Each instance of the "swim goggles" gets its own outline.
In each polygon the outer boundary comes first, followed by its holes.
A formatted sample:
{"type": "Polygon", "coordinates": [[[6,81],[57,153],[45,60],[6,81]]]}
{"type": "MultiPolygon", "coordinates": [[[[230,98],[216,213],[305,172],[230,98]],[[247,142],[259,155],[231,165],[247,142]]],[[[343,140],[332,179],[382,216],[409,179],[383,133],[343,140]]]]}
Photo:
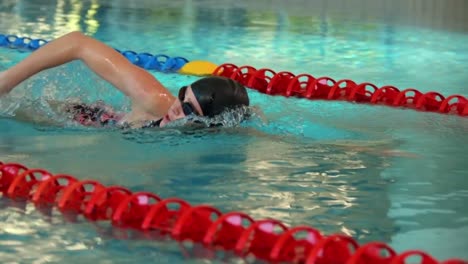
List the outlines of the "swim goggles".
{"type": "Polygon", "coordinates": [[[181,87],[178,94],[178,98],[180,101],[182,109],[186,117],[187,116],[193,114],[201,116],[195,109],[195,107],[189,102],[185,102],[185,95],[187,87],[188,86],[184,86],[182,87],[181,87]]]}

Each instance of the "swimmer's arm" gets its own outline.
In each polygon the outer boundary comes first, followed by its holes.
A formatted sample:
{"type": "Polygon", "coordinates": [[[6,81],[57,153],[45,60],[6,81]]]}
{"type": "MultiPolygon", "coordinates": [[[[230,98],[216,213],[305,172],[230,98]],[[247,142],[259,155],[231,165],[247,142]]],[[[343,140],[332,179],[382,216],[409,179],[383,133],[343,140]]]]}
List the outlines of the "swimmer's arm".
{"type": "MultiPolygon", "coordinates": [[[[156,112],[165,112],[173,102],[174,98],[166,88],[152,75],[143,69],[134,65],[123,56],[112,48],[99,41],[98,41],[79,32],[72,32],[50,42],[34,52],[25,59],[4,72],[0,72],[0,96],[9,92],[20,83],[37,73],[49,68],[58,66],[74,60],[81,60],[98,75],[110,83],[132,99],[132,105],[141,108],[142,111],[157,114],[156,112]]],[[[166,113],[160,113],[161,116],[166,113]]]]}

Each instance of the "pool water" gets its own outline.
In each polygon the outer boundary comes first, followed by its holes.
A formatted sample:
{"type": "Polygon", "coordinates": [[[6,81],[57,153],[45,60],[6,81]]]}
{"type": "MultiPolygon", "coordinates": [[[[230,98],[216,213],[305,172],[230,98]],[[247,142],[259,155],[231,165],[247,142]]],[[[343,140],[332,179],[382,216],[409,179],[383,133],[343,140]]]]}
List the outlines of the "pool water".
{"type": "MultiPolygon", "coordinates": [[[[410,249],[423,249],[441,260],[452,257],[468,258],[468,217],[467,142],[468,122],[466,118],[409,110],[342,102],[316,101],[265,95],[249,89],[249,96],[257,113],[249,122],[215,131],[189,131],[179,128],[143,131],[81,128],[52,111],[47,102],[72,97],[91,102],[101,99],[122,111],[130,107],[124,96],[93,74],[79,61],[40,73],[24,82],[9,95],[0,100],[0,161],[19,162],[31,167],[43,167],[54,173],[69,173],[81,179],[95,179],[107,185],[119,184],[135,191],[151,191],[163,197],[180,197],[194,204],[208,203],[225,211],[244,211],[256,219],[274,217],[291,226],[306,224],[329,234],[342,233],[353,236],[361,243],[377,240],[388,243],[399,252],[410,249]],[[34,114],[35,122],[27,122],[13,118],[18,108],[34,114]],[[45,120],[55,124],[47,125],[38,122],[45,120]]],[[[21,1],[8,0],[0,2],[0,33],[51,39],[73,30],[80,30],[116,48],[212,61],[219,64],[227,62],[301,73],[386,85],[467,96],[468,32],[464,16],[459,13],[467,7],[464,1],[448,1],[443,9],[434,1],[426,1],[426,6],[406,6],[405,1],[397,1],[393,8],[380,1],[360,1],[357,5],[367,6],[370,10],[356,10],[344,1],[299,1],[289,7],[277,1],[234,2],[230,1],[138,1],[134,2],[94,0],[21,1]],[[433,11],[433,23],[428,23],[420,8],[433,11]],[[415,11],[412,16],[397,10],[415,11]]],[[[97,226],[83,219],[71,224],[56,211],[50,216],[41,213],[29,204],[13,203],[7,199],[0,199],[0,259],[5,263],[75,263],[180,262],[218,262],[188,254],[177,242],[122,239],[121,231],[104,224],[97,226]]],[[[180,86],[198,79],[190,76],[153,72],[174,94],[180,86]]],[[[0,48],[0,71],[8,68],[27,56],[29,52],[0,48]]]]}

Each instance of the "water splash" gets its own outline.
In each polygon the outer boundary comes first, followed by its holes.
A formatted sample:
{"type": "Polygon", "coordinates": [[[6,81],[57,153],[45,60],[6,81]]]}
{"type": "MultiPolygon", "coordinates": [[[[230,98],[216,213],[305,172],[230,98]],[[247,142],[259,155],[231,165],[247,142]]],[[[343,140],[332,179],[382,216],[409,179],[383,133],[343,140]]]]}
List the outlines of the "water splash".
{"type": "Polygon", "coordinates": [[[243,122],[249,119],[250,116],[255,113],[251,107],[244,106],[242,107],[235,108],[224,111],[220,114],[213,117],[208,117],[202,116],[192,115],[170,122],[166,127],[178,127],[182,126],[187,127],[215,127],[219,126],[226,127],[235,127],[239,125],[243,122]]]}

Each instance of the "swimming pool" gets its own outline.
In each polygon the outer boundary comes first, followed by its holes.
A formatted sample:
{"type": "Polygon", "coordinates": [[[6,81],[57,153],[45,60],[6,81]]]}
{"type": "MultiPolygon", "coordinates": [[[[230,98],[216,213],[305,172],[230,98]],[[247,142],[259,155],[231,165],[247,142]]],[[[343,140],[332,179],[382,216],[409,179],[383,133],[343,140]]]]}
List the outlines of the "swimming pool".
{"type": "MultiPolygon", "coordinates": [[[[468,171],[466,149],[468,123],[464,118],[384,107],[337,102],[311,101],[265,95],[250,91],[251,102],[263,112],[266,120],[257,117],[240,127],[226,129],[218,133],[182,133],[178,130],[150,131],[123,131],[82,129],[60,120],[64,127],[34,125],[8,118],[17,106],[34,109],[38,116],[56,120],[60,118],[48,109],[45,99],[63,99],[70,96],[89,101],[102,99],[121,109],[129,107],[122,96],[77,62],[43,73],[24,83],[8,97],[0,100],[0,160],[21,162],[31,167],[38,167],[128,187],[134,191],[152,191],[164,197],[178,196],[195,204],[209,203],[225,211],[236,210],[246,212],[256,218],[275,217],[290,225],[308,224],[326,233],[342,232],[365,242],[376,240],[387,242],[398,251],[416,248],[426,250],[440,259],[455,257],[467,258],[468,211],[463,205],[468,199],[468,182],[464,177],[468,171]]],[[[396,15],[398,8],[366,3],[370,11],[356,11],[344,2],[299,2],[295,5],[238,2],[186,1],[162,2],[142,1],[132,5],[121,1],[38,1],[34,3],[14,0],[0,3],[0,32],[51,39],[72,30],[81,30],[117,48],[209,60],[218,63],[230,62],[329,77],[415,88],[425,91],[436,90],[446,95],[458,93],[466,95],[466,74],[468,58],[466,24],[458,14],[467,5],[455,6],[450,19],[444,16],[443,10],[433,6],[434,17],[446,22],[427,24],[423,13],[410,20],[404,14],[396,15]]],[[[84,220],[70,225],[57,212],[49,219],[29,205],[24,208],[1,199],[0,256],[5,262],[18,260],[19,253],[23,262],[72,262],[123,263],[127,261],[202,262],[194,257],[186,258],[176,243],[119,239],[118,231],[108,228],[98,229],[84,220]]],[[[173,91],[196,78],[174,74],[153,73],[173,91]]],[[[7,68],[28,54],[14,50],[0,49],[0,69],[7,68]]],[[[422,6],[407,7],[399,3],[407,12],[418,11],[422,6]]]]}

